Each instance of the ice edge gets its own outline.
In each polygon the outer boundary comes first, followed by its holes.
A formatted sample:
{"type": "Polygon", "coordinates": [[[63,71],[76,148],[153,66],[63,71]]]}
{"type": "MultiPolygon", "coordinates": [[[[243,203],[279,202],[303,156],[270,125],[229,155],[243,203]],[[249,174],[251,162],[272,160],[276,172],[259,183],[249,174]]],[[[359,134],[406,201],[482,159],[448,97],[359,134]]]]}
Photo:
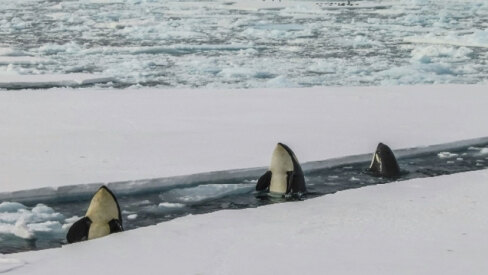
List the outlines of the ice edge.
{"type": "MultiPolygon", "coordinates": [[[[0,201],[14,201],[22,203],[41,200],[44,201],[54,200],[61,201],[68,201],[77,198],[90,196],[103,184],[107,185],[108,187],[119,195],[138,194],[154,191],[162,191],[170,189],[176,186],[181,187],[189,187],[212,181],[224,181],[234,179],[257,178],[266,171],[266,167],[255,167],[251,168],[217,171],[177,176],[148,179],[135,180],[104,183],[94,183],[64,186],[58,187],[49,187],[0,193],[0,201]]],[[[488,143],[488,137],[477,138],[440,144],[436,145],[416,147],[394,150],[395,155],[399,158],[408,157],[439,151],[443,151],[460,147],[476,145],[483,143],[488,143]]],[[[348,164],[363,162],[367,162],[371,157],[371,153],[367,153],[323,160],[307,162],[302,164],[302,169],[306,172],[348,164]]]]}

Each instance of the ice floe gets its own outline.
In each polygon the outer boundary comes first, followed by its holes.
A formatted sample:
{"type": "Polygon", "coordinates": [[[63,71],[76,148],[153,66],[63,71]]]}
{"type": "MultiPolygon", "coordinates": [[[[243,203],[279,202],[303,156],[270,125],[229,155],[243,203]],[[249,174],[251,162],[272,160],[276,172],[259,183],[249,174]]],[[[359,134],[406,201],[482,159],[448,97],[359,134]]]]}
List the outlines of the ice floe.
{"type": "Polygon", "coordinates": [[[31,208],[16,202],[2,202],[0,205],[0,235],[13,235],[19,238],[27,240],[35,240],[39,234],[58,234],[62,235],[66,233],[67,228],[64,224],[70,224],[75,221],[73,218],[67,219],[61,214],[56,212],[51,208],[43,204],[38,204],[31,208]]]}
{"type": "Polygon", "coordinates": [[[22,75],[84,73],[107,75],[117,80],[107,86],[137,86],[231,88],[299,86],[377,85],[444,83],[486,83],[488,50],[486,23],[484,19],[488,16],[488,4],[482,0],[454,1],[414,1],[410,0],[390,1],[327,1],[251,0],[241,1],[107,1],[103,0],[85,1],[37,1],[19,0],[14,4],[2,2],[5,8],[0,11],[1,55],[18,56],[22,57],[0,61],[0,75],[7,71],[22,75]],[[441,50],[439,55],[421,48],[427,45],[450,47],[453,55],[441,50]],[[310,67],[326,59],[331,69],[325,73],[310,67]],[[240,67],[247,72],[228,73],[240,67]],[[473,51],[466,55],[463,47],[473,51]],[[419,66],[419,62],[430,66],[419,66]]]}
{"type": "Polygon", "coordinates": [[[0,65],[19,64],[27,65],[32,64],[46,63],[50,61],[49,60],[45,58],[34,57],[28,56],[0,56],[0,65]]]}
{"type": "Polygon", "coordinates": [[[431,34],[424,36],[419,36],[407,37],[403,40],[406,42],[414,43],[450,45],[456,46],[475,47],[488,48],[488,30],[473,30],[469,34],[461,33],[461,34],[453,32],[443,36],[431,34]]]}
{"type": "Polygon", "coordinates": [[[453,158],[458,156],[458,154],[449,152],[440,152],[438,155],[438,157],[442,159],[443,158],[453,158]]]}
{"type": "Polygon", "coordinates": [[[33,75],[0,75],[0,88],[9,89],[41,88],[64,87],[77,87],[100,83],[105,83],[114,81],[113,77],[108,77],[100,75],[87,74],[83,73],[74,73],[72,74],[55,74],[33,75]]]}
{"type": "Polygon", "coordinates": [[[196,187],[177,189],[172,190],[161,194],[160,196],[161,200],[165,201],[167,203],[162,203],[158,206],[166,208],[181,207],[185,204],[189,204],[217,198],[222,197],[233,194],[246,193],[251,193],[254,189],[255,184],[209,184],[207,185],[200,185],[196,187]],[[173,204],[168,204],[167,202],[171,202],[173,204]]]}

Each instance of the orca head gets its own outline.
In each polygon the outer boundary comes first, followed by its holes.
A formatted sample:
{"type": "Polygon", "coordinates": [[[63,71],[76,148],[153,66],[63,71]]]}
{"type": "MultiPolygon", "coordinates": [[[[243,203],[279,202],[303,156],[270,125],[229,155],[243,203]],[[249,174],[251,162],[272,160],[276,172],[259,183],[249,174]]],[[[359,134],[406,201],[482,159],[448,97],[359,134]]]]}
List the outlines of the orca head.
{"type": "MultiPolygon", "coordinates": [[[[269,192],[276,194],[300,193],[305,193],[306,191],[304,175],[300,165],[293,151],[286,145],[282,143],[278,143],[273,152],[269,172],[270,170],[269,179],[269,192]]],[[[263,185],[264,187],[264,180],[263,185]]]]}
{"type": "Polygon", "coordinates": [[[107,224],[114,219],[118,219],[122,224],[122,219],[121,214],[120,207],[116,198],[114,194],[106,187],[102,185],[94,195],[91,201],[85,216],[89,218],[93,223],[100,223],[107,224]]]}
{"type": "Polygon", "coordinates": [[[289,172],[294,170],[294,163],[296,158],[290,148],[282,143],[278,143],[275,148],[273,152],[270,166],[270,170],[274,173],[279,174],[289,172]]]}
{"type": "Polygon", "coordinates": [[[68,243],[72,243],[87,240],[93,239],[105,236],[111,233],[119,232],[123,231],[122,221],[120,207],[114,194],[106,187],[102,186],[93,196],[85,216],[73,224],[68,231],[67,238],[68,243]]]}
{"type": "Polygon", "coordinates": [[[386,145],[380,142],[378,145],[376,150],[373,156],[369,170],[377,175],[389,178],[396,178],[400,176],[400,171],[398,163],[391,149],[386,145]]]}

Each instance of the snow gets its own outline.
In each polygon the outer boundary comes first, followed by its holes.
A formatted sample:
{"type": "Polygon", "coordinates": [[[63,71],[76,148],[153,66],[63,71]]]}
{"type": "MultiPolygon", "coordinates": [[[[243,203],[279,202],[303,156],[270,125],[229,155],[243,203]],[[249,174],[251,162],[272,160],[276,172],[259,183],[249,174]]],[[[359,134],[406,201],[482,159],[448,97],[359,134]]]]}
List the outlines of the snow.
{"type": "Polygon", "coordinates": [[[371,154],[380,140],[395,149],[430,145],[487,136],[488,128],[484,122],[487,98],[486,86],[438,85],[434,86],[384,87],[341,87],[286,89],[213,90],[176,90],[140,89],[112,90],[84,89],[80,90],[62,89],[27,91],[5,91],[0,93],[0,177],[1,185],[0,196],[4,200],[12,196],[32,196],[32,193],[10,192],[37,188],[35,196],[51,196],[55,191],[64,196],[93,193],[94,186],[63,186],[93,183],[98,186],[103,183],[125,182],[118,191],[133,190],[140,185],[186,183],[192,180],[202,179],[215,180],[215,175],[200,174],[192,178],[164,180],[153,183],[150,179],[225,170],[267,166],[276,142],[283,142],[292,148],[301,162],[307,162],[361,154],[371,154]]]}
{"type": "Polygon", "coordinates": [[[0,271],[1,273],[5,273],[20,267],[24,265],[25,263],[21,261],[14,259],[8,259],[0,257],[0,271]]]}
{"type": "Polygon", "coordinates": [[[485,218],[488,206],[485,198],[488,194],[488,171],[478,171],[454,175],[412,180],[343,191],[338,193],[300,202],[281,203],[254,209],[236,210],[226,210],[203,215],[188,216],[156,225],[109,236],[104,238],[47,250],[9,255],[0,258],[0,268],[14,263],[18,267],[8,274],[48,274],[52,273],[95,274],[102,269],[118,274],[164,272],[175,274],[321,274],[327,272],[334,274],[482,274],[488,267],[485,256],[488,252],[488,238],[486,234],[488,222],[485,218]]]}

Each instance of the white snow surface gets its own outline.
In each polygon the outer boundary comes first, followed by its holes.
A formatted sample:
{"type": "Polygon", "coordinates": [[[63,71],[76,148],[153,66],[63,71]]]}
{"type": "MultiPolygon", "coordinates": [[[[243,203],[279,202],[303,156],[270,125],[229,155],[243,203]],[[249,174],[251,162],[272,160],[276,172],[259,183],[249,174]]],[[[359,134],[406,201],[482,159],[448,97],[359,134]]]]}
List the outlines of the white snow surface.
{"type": "Polygon", "coordinates": [[[343,191],[338,193],[304,201],[283,203],[253,209],[221,211],[203,215],[188,216],[152,226],[113,235],[95,240],[42,251],[9,255],[0,258],[0,271],[4,262],[8,265],[17,264],[10,274],[97,274],[101,270],[108,270],[115,274],[231,274],[412,274],[484,274],[488,268],[486,257],[488,250],[487,221],[488,170],[437,177],[412,180],[343,191]]]}
{"type": "Polygon", "coordinates": [[[0,193],[44,187],[94,183],[103,183],[165,177],[223,170],[267,166],[276,142],[283,142],[292,148],[301,162],[320,160],[372,152],[380,140],[395,149],[429,145],[488,136],[488,126],[485,122],[487,97],[487,86],[455,85],[433,86],[359,87],[340,87],[287,89],[212,90],[188,90],[128,89],[124,90],[60,89],[25,91],[5,91],[0,93],[0,193]]]}

